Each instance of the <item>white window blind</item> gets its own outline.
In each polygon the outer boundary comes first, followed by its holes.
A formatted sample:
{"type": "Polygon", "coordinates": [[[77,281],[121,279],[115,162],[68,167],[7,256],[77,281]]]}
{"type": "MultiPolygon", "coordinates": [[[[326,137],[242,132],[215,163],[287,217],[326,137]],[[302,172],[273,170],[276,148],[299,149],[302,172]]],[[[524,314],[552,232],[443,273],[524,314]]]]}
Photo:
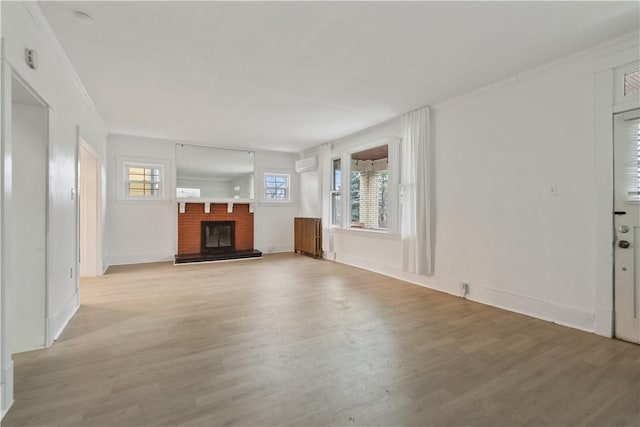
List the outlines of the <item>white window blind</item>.
{"type": "Polygon", "coordinates": [[[630,201],[640,202],[640,119],[627,121],[627,131],[625,137],[627,141],[627,145],[628,149],[627,153],[628,159],[627,163],[628,173],[627,171],[628,180],[627,193],[630,201]]]}

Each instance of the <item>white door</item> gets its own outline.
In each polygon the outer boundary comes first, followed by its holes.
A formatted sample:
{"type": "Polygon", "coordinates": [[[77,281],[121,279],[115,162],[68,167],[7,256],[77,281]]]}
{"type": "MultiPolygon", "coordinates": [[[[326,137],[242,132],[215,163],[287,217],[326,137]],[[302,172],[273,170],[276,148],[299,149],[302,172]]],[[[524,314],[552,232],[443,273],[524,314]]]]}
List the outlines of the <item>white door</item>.
{"type": "Polygon", "coordinates": [[[614,254],[615,260],[614,275],[615,323],[615,337],[632,342],[640,343],[640,109],[631,112],[614,114],[614,210],[615,244],[614,254]]]}

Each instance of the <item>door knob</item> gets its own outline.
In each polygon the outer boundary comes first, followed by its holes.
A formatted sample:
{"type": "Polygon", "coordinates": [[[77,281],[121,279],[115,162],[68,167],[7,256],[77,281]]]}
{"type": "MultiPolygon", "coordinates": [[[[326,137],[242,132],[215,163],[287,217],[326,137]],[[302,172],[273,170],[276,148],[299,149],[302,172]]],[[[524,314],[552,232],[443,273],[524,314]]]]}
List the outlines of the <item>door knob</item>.
{"type": "Polygon", "coordinates": [[[621,240],[618,242],[618,246],[621,248],[629,248],[631,244],[627,241],[625,240],[621,240]]]}

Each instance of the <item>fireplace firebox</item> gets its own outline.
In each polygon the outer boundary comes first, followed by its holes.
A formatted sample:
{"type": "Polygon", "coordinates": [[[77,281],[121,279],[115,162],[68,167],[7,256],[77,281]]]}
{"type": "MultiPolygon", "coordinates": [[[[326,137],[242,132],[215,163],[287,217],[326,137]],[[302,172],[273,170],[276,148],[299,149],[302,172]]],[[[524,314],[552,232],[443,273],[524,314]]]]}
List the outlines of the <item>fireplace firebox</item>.
{"type": "Polygon", "coordinates": [[[230,253],[235,251],[235,221],[203,221],[201,224],[201,253],[212,254],[217,254],[230,253]]]}

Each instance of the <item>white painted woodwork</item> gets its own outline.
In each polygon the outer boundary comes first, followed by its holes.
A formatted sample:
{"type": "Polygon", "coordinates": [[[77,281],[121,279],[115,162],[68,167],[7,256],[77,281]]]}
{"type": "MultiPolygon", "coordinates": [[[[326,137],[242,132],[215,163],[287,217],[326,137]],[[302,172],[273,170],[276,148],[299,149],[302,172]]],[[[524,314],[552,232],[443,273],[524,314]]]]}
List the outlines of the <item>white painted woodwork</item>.
{"type": "MultiPolygon", "coordinates": [[[[3,282],[2,243],[3,239],[2,222],[0,218],[0,421],[4,416],[4,388],[5,388],[3,347],[4,339],[4,309],[3,282]]],[[[0,184],[0,214],[3,210],[2,193],[2,188],[4,188],[3,169],[3,156],[2,143],[5,129],[3,109],[4,111],[5,98],[9,95],[4,93],[2,80],[3,76],[3,65],[2,57],[4,57],[1,38],[2,30],[2,8],[0,5],[0,95],[0,184]]]]}
{"type": "Polygon", "coordinates": [[[47,268],[47,253],[46,242],[47,238],[48,154],[48,128],[47,109],[37,105],[28,105],[12,103],[12,181],[13,187],[12,208],[12,218],[10,226],[12,262],[9,266],[9,286],[11,290],[11,304],[10,311],[12,332],[10,345],[13,353],[37,349],[45,346],[45,319],[47,268]]]}
{"type": "MultiPolygon", "coordinates": [[[[12,176],[11,163],[5,160],[11,158],[12,122],[12,107],[11,102],[12,82],[11,67],[3,58],[0,64],[0,109],[2,116],[0,120],[0,151],[1,155],[0,168],[0,184],[0,206],[2,210],[0,216],[0,274],[0,354],[0,359],[2,363],[0,367],[0,395],[2,399],[0,403],[0,418],[4,416],[13,403],[13,366],[10,339],[11,332],[8,300],[10,296],[9,288],[6,284],[10,282],[8,266],[11,262],[11,254],[10,250],[11,236],[10,228],[11,216],[12,176]]],[[[4,57],[4,43],[2,43],[2,52],[4,57]]]]}
{"type": "Polygon", "coordinates": [[[256,202],[252,199],[236,198],[212,197],[191,197],[187,198],[178,198],[176,199],[178,203],[198,203],[203,204],[210,203],[208,204],[223,203],[249,204],[256,202]]]}
{"type": "MultiPolygon", "coordinates": [[[[630,201],[627,192],[629,187],[630,171],[630,151],[637,153],[638,120],[626,121],[623,113],[614,115],[614,170],[615,174],[614,185],[614,210],[618,212],[627,212],[623,215],[613,215],[616,238],[614,252],[615,262],[614,266],[615,300],[615,337],[640,344],[640,247],[640,203],[630,201]],[[631,246],[627,248],[620,247],[620,242],[628,242],[631,246]],[[620,227],[626,227],[626,233],[620,227]]],[[[636,174],[639,165],[635,165],[636,174]]]]}

